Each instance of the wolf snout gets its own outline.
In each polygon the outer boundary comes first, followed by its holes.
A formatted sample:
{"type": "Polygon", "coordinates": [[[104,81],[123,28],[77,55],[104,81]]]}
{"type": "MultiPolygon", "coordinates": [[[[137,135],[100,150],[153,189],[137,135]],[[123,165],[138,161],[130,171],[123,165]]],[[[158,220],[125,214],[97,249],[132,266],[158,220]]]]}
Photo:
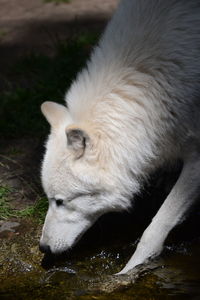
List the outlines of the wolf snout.
{"type": "Polygon", "coordinates": [[[45,244],[40,243],[39,246],[39,250],[43,253],[47,254],[51,254],[52,253],[51,250],[50,246],[45,244]]]}

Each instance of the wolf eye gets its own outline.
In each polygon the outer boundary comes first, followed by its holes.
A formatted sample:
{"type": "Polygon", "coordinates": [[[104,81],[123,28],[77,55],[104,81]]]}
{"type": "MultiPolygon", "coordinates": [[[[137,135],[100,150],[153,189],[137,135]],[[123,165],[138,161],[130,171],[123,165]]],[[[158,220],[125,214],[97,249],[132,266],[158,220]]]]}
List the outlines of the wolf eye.
{"type": "Polygon", "coordinates": [[[57,199],[56,202],[57,207],[58,206],[62,206],[63,204],[63,200],[61,199],[57,199]]]}

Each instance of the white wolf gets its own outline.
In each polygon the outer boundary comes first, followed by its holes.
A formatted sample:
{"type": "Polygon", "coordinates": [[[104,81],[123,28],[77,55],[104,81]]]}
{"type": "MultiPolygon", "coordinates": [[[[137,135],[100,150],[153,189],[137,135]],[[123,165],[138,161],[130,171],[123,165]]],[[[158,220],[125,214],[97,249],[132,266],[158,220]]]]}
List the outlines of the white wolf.
{"type": "Polygon", "coordinates": [[[167,162],[173,163],[177,159],[183,159],[183,169],[174,187],[143,234],[135,252],[120,274],[125,273],[139,264],[147,262],[149,258],[159,255],[162,250],[164,242],[171,229],[182,220],[190,207],[198,197],[200,185],[200,96],[199,90],[200,76],[200,0],[124,0],[120,4],[89,60],[86,67],[78,76],[66,95],[67,107],[51,102],[45,102],[42,106],[42,111],[51,126],[51,132],[46,145],[46,152],[42,167],[42,183],[49,200],[49,206],[39,247],[44,252],[60,253],[73,246],[82,235],[102,214],[112,211],[127,210],[131,205],[131,200],[140,190],[143,183],[154,170],[167,162]]]}

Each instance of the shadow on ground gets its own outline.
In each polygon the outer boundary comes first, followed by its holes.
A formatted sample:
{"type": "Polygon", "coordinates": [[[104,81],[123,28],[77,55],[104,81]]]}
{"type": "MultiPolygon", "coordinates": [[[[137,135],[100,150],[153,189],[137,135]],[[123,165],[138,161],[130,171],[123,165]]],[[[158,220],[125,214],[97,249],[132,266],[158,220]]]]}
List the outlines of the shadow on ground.
{"type": "Polygon", "coordinates": [[[75,36],[84,34],[88,32],[96,34],[102,32],[107,22],[106,17],[100,18],[94,15],[82,18],[77,20],[67,21],[61,20],[53,21],[45,20],[44,22],[40,21],[36,22],[29,22],[25,24],[26,28],[14,41],[8,43],[0,42],[0,55],[1,75],[3,78],[2,67],[4,72],[6,72],[9,66],[14,63],[20,58],[26,55],[30,55],[32,53],[39,54],[41,53],[52,56],[55,50],[55,45],[61,42],[72,38],[75,36]]]}

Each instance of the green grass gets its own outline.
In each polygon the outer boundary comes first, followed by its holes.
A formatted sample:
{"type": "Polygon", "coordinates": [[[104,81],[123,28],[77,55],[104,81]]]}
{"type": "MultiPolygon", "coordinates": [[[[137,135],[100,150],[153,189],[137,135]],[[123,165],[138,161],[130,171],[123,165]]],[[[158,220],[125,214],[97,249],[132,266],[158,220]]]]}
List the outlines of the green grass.
{"type": "Polygon", "coordinates": [[[85,34],[80,37],[69,40],[63,43],[58,43],[55,47],[55,54],[52,58],[43,54],[35,53],[23,58],[11,68],[8,73],[8,78],[4,78],[4,85],[6,88],[0,94],[1,103],[0,118],[1,137],[18,137],[35,136],[40,137],[46,134],[48,126],[43,117],[40,111],[40,105],[45,101],[49,101],[64,102],[64,96],[66,91],[79,70],[83,67],[92,47],[97,39],[97,35],[85,34]]]}
{"type": "Polygon", "coordinates": [[[48,202],[46,197],[42,197],[38,199],[35,204],[26,208],[22,210],[18,211],[18,213],[17,213],[19,217],[35,217],[38,222],[43,223],[47,212],[48,206],[48,202]]]}
{"type": "Polygon", "coordinates": [[[44,220],[48,207],[48,202],[46,198],[44,197],[39,198],[34,205],[27,206],[25,209],[20,210],[16,210],[11,207],[9,201],[9,196],[12,191],[8,187],[2,186],[0,186],[0,220],[5,220],[9,218],[20,217],[34,217],[38,222],[42,223],[44,220]]]}
{"type": "Polygon", "coordinates": [[[8,202],[8,196],[10,192],[10,189],[4,186],[0,186],[0,219],[6,219],[11,216],[12,212],[12,211],[8,202]]]}

